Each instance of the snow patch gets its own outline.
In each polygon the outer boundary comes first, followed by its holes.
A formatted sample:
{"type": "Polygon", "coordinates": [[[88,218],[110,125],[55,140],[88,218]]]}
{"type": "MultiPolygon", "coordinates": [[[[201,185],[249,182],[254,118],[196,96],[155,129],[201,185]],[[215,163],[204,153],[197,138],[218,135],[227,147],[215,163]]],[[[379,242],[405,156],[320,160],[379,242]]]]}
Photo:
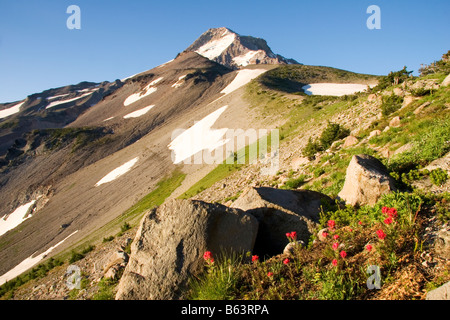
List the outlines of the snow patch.
{"type": "Polygon", "coordinates": [[[257,51],[253,50],[251,51],[249,51],[243,55],[233,58],[233,60],[236,64],[236,65],[245,67],[246,66],[250,64],[250,60],[256,55],[259,53],[264,53],[264,51],[260,50],[257,51]]]}
{"type": "Polygon", "coordinates": [[[0,110],[0,119],[2,119],[11,115],[18,113],[20,110],[20,109],[25,102],[24,100],[23,102],[22,102],[11,107],[3,110],[0,110]]]}
{"type": "Polygon", "coordinates": [[[136,118],[141,116],[145,114],[155,106],[153,105],[151,105],[133,112],[128,114],[123,117],[125,119],[132,118],[136,118]]]}
{"type": "Polygon", "coordinates": [[[228,128],[214,129],[211,128],[228,106],[224,106],[205,117],[201,120],[197,122],[191,127],[183,132],[174,139],[172,141],[168,146],[175,156],[174,160],[174,164],[177,164],[203,150],[207,149],[211,152],[229,141],[222,138],[226,133],[228,128]]]}
{"type": "Polygon", "coordinates": [[[172,85],[171,87],[175,88],[179,88],[183,83],[182,79],[183,80],[187,75],[182,75],[184,76],[180,76],[177,82],[172,85]]]}
{"type": "Polygon", "coordinates": [[[217,40],[210,41],[205,44],[195,51],[196,52],[201,55],[209,59],[213,59],[217,57],[226,49],[232,44],[235,39],[235,34],[230,33],[217,40]]]}
{"type": "Polygon", "coordinates": [[[104,177],[99,181],[97,182],[95,186],[99,186],[102,184],[110,182],[116,179],[129,171],[137,162],[139,158],[140,157],[136,157],[117,168],[112,171],[104,177]]]}
{"type": "Polygon", "coordinates": [[[239,70],[236,76],[230,84],[220,92],[223,93],[228,94],[236,90],[250,82],[253,79],[257,77],[263,73],[267,71],[268,70],[260,69],[242,69],[244,70],[239,70]]]}
{"type": "Polygon", "coordinates": [[[316,83],[314,84],[309,84],[302,87],[305,93],[309,95],[315,95],[336,96],[340,96],[352,94],[363,91],[367,89],[367,85],[359,84],[351,84],[329,83],[316,83]]]}
{"type": "Polygon", "coordinates": [[[75,101],[90,95],[93,93],[91,92],[89,92],[77,97],[71,99],[55,101],[46,106],[46,109],[49,109],[58,105],[65,104],[70,102],[75,101]]]}
{"type": "Polygon", "coordinates": [[[18,265],[1,276],[0,277],[0,285],[2,285],[8,281],[13,279],[37,264],[57,247],[73,235],[79,231],[77,230],[44,252],[34,257],[32,255],[24,260],[18,265]]]}
{"type": "Polygon", "coordinates": [[[111,118],[108,118],[102,121],[105,122],[106,122],[110,120],[114,119],[114,117],[109,117],[111,118]]]}
{"type": "Polygon", "coordinates": [[[36,200],[32,200],[32,201],[20,206],[13,211],[13,212],[8,215],[6,215],[0,219],[0,236],[4,234],[8,231],[13,229],[19,225],[24,221],[31,217],[31,214],[27,215],[28,210],[36,203],[36,200]]]}
{"type": "Polygon", "coordinates": [[[153,86],[160,82],[162,79],[163,81],[163,77],[161,77],[151,82],[148,86],[153,86]]]}
{"type": "Polygon", "coordinates": [[[151,94],[157,91],[157,87],[152,87],[164,79],[161,77],[157,79],[148,84],[141,92],[135,93],[126,98],[124,102],[124,106],[127,106],[151,94]]]}

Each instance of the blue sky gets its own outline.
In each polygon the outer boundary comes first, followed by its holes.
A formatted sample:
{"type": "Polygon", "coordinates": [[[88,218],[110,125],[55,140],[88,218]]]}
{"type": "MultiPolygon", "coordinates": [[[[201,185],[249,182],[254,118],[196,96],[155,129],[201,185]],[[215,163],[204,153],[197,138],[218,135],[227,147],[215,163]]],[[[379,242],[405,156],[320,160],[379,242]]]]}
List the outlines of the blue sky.
{"type": "Polygon", "coordinates": [[[42,0],[38,1],[26,0],[0,0],[0,102],[11,102],[24,99],[27,95],[48,89],[84,81],[111,81],[150,69],[173,58],[209,28],[226,26],[239,34],[265,38],[274,52],[305,64],[330,66],[361,73],[382,74],[401,69],[405,65],[416,74],[421,63],[429,63],[440,59],[442,54],[450,50],[450,1],[444,0],[389,0],[318,1],[286,0],[277,1],[231,0],[223,1],[185,0],[147,1],[133,0],[42,0]],[[69,16],[66,12],[68,5],[78,5],[81,10],[81,30],[69,30],[65,24],[69,16]],[[369,30],[365,23],[370,16],[365,10],[371,5],[378,5],[381,10],[381,30],[369,30]]]}

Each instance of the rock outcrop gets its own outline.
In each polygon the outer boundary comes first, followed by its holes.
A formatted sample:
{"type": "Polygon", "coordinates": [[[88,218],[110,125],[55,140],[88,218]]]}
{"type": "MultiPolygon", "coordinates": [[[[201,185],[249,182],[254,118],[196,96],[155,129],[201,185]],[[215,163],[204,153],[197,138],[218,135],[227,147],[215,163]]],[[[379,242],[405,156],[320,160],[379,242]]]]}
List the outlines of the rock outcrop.
{"type": "Polygon", "coordinates": [[[374,205],[382,195],[396,190],[394,179],[390,177],[389,173],[383,164],[377,159],[368,155],[355,155],[352,158],[346,172],[345,182],[343,188],[337,196],[352,206],[359,205],[374,205]]]}
{"type": "Polygon", "coordinates": [[[297,239],[307,243],[319,219],[319,214],[322,205],[331,204],[332,200],[327,196],[317,192],[306,190],[284,190],[265,187],[258,188],[250,188],[244,191],[241,195],[232,205],[233,208],[239,208],[256,217],[259,223],[258,235],[255,243],[254,252],[260,256],[277,254],[282,253],[289,241],[286,236],[286,233],[294,231],[297,233],[297,239]]]}
{"type": "Polygon", "coordinates": [[[185,286],[192,275],[200,272],[204,266],[203,253],[210,250],[216,260],[224,253],[236,252],[240,253],[251,251],[255,242],[258,226],[257,220],[252,216],[238,209],[234,209],[218,204],[211,204],[200,201],[172,199],[160,206],[153,209],[143,217],[131,247],[131,253],[129,261],[119,284],[116,299],[127,300],[163,300],[182,299],[185,286]]]}
{"type": "Polygon", "coordinates": [[[196,52],[205,57],[233,69],[237,69],[252,64],[298,64],[298,62],[292,59],[287,59],[277,54],[274,54],[264,39],[247,36],[242,36],[225,27],[220,28],[213,28],[208,30],[204,33],[190,46],[185,50],[196,52]]]}
{"type": "Polygon", "coordinates": [[[446,86],[450,85],[450,74],[446,76],[446,77],[441,84],[441,86],[446,86]]]}
{"type": "Polygon", "coordinates": [[[426,296],[426,300],[450,300],[450,282],[447,282],[447,283],[438,288],[435,289],[428,292],[426,296]]]}

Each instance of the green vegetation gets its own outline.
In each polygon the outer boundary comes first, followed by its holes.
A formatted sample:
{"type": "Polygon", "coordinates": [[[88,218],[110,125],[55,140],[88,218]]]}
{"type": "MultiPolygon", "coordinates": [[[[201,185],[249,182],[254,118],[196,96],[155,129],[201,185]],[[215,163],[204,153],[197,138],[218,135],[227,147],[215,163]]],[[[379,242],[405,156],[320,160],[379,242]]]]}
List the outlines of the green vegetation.
{"type": "Polygon", "coordinates": [[[433,170],[430,173],[430,178],[433,184],[437,185],[438,186],[442,185],[447,181],[448,177],[448,173],[440,168],[438,168],[433,170]]]}
{"type": "Polygon", "coordinates": [[[316,153],[324,151],[330,147],[333,142],[344,138],[349,135],[350,131],[338,124],[328,122],[327,127],[322,131],[321,135],[318,140],[313,141],[311,137],[309,139],[307,144],[303,150],[302,154],[310,159],[313,159],[316,153]]]}
{"type": "Polygon", "coordinates": [[[83,259],[86,255],[88,253],[94,250],[96,246],[90,245],[83,249],[80,253],[74,250],[72,250],[70,260],[69,258],[69,263],[71,264],[79,260],[83,259]]]}
{"type": "Polygon", "coordinates": [[[92,300],[114,300],[115,294],[114,288],[118,285],[118,279],[103,278],[99,281],[98,286],[98,292],[93,295],[92,300]]]}
{"type": "Polygon", "coordinates": [[[375,92],[386,89],[387,88],[393,85],[397,85],[402,83],[406,80],[411,77],[411,75],[412,71],[407,71],[407,67],[405,66],[402,70],[390,72],[387,76],[381,77],[381,78],[376,86],[371,89],[371,92],[375,92]]]}
{"type": "Polygon", "coordinates": [[[434,62],[429,65],[425,65],[420,68],[419,71],[421,76],[431,75],[434,76],[439,73],[447,75],[450,73],[450,49],[447,53],[443,54],[441,60],[437,61],[434,62]]]}
{"type": "Polygon", "coordinates": [[[390,94],[392,95],[384,96],[382,98],[382,103],[381,107],[383,116],[388,116],[401,108],[403,102],[403,98],[394,94],[390,94]]]}
{"type": "Polygon", "coordinates": [[[418,258],[423,244],[420,235],[426,211],[437,202],[428,196],[408,193],[393,193],[383,197],[375,206],[365,206],[358,209],[350,206],[325,212],[321,216],[319,229],[327,228],[327,235],[321,240],[312,238],[308,246],[294,246],[293,254],[289,256],[283,255],[265,258],[254,256],[249,263],[248,255],[230,259],[218,259],[212,263],[205,259],[205,270],[197,279],[193,278],[191,284],[190,298],[205,300],[213,299],[248,300],[259,300],[274,299],[279,300],[308,299],[331,300],[402,299],[423,299],[425,288],[431,288],[428,283],[442,284],[450,280],[450,275],[446,270],[432,274],[410,262],[418,258]],[[371,264],[379,267],[381,281],[379,290],[369,290],[367,286],[370,274],[366,272],[371,264]]]}
{"type": "Polygon", "coordinates": [[[281,187],[281,189],[296,189],[305,183],[305,179],[308,177],[302,173],[299,177],[290,179],[285,182],[284,186],[281,187]]]}
{"type": "Polygon", "coordinates": [[[233,299],[233,295],[235,291],[239,275],[238,270],[242,263],[242,258],[235,255],[228,258],[222,254],[215,262],[207,261],[206,270],[205,274],[197,278],[192,278],[189,284],[191,288],[188,299],[193,300],[228,300],[233,299]]]}
{"type": "Polygon", "coordinates": [[[360,74],[334,68],[319,66],[297,65],[284,65],[270,70],[262,75],[259,80],[261,84],[269,89],[276,90],[289,93],[293,93],[303,95],[302,87],[307,84],[324,82],[343,83],[367,83],[376,80],[380,77],[364,74],[360,74]]]}
{"type": "Polygon", "coordinates": [[[110,236],[103,238],[103,242],[102,240],[103,243],[109,242],[113,240],[114,240],[114,236],[110,236]]]}
{"type": "Polygon", "coordinates": [[[14,291],[21,286],[29,281],[34,280],[40,279],[44,277],[54,268],[60,266],[64,263],[63,261],[58,259],[50,258],[47,262],[40,264],[29,271],[7,282],[0,287],[0,299],[11,299],[14,295],[14,291]]]}
{"type": "Polygon", "coordinates": [[[49,129],[35,130],[30,134],[36,138],[38,137],[43,139],[46,149],[50,150],[54,150],[58,148],[62,147],[72,142],[72,153],[90,144],[95,142],[111,133],[104,128],[98,128],[82,127],[80,128],[67,128],[49,129]]]}
{"type": "Polygon", "coordinates": [[[133,224],[138,222],[144,212],[162,204],[169,195],[180,186],[186,175],[179,170],[175,170],[171,175],[160,180],[157,184],[155,189],[141,199],[135,204],[127,210],[120,216],[109,224],[117,225],[122,224],[120,228],[122,233],[131,228],[133,224]]]}
{"type": "Polygon", "coordinates": [[[238,171],[247,164],[251,163],[257,159],[250,158],[250,150],[256,150],[256,154],[259,154],[260,150],[266,150],[269,152],[271,148],[271,136],[270,134],[266,137],[262,137],[257,141],[236,152],[222,163],[218,165],[204,177],[193,185],[183,194],[178,198],[183,199],[187,199],[192,197],[212,186],[215,183],[229,176],[235,172],[238,171]]]}

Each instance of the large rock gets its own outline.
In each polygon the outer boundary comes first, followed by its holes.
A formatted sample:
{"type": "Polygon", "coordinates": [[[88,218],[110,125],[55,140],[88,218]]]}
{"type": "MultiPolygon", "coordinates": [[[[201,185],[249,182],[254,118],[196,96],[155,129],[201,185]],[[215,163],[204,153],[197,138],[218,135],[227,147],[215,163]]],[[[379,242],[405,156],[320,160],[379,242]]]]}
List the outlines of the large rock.
{"type": "Polygon", "coordinates": [[[442,258],[450,260],[450,228],[446,227],[438,231],[437,236],[436,234],[435,249],[437,254],[442,258]]]}
{"type": "Polygon", "coordinates": [[[383,164],[377,159],[368,155],[356,155],[353,156],[347,169],[345,181],[343,188],[338,195],[339,198],[344,199],[346,203],[354,206],[357,205],[374,205],[382,195],[396,190],[394,181],[383,164]]]}
{"type": "Polygon", "coordinates": [[[322,205],[331,204],[332,200],[327,196],[317,192],[306,190],[284,190],[265,187],[246,189],[236,201],[232,205],[232,207],[241,209],[256,217],[259,222],[259,227],[254,252],[260,256],[280,254],[289,242],[286,233],[294,231],[297,232],[297,239],[308,243],[308,240],[317,225],[322,205]]]}
{"type": "Polygon", "coordinates": [[[426,300],[450,300],[450,282],[447,282],[447,283],[438,288],[435,289],[428,292],[426,296],[426,300]]]}
{"type": "Polygon", "coordinates": [[[132,245],[130,258],[119,284],[116,299],[149,300],[162,300],[183,299],[184,289],[190,277],[201,271],[204,265],[203,254],[207,251],[213,252],[213,257],[217,260],[222,253],[244,253],[252,250],[256,238],[258,223],[254,217],[238,209],[234,209],[218,204],[211,204],[200,201],[172,199],[152,210],[143,217],[132,245]]]}
{"type": "Polygon", "coordinates": [[[446,77],[441,84],[441,86],[446,86],[450,85],[450,74],[446,76],[446,77]]]}
{"type": "Polygon", "coordinates": [[[401,125],[401,118],[399,116],[395,116],[397,117],[392,118],[390,122],[389,123],[389,127],[400,127],[401,125]]]}
{"type": "Polygon", "coordinates": [[[358,144],[359,140],[354,136],[353,135],[349,135],[345,140],[343,147],[345,148],[348,147],[353,146],[357,144],[358,144]]]}

